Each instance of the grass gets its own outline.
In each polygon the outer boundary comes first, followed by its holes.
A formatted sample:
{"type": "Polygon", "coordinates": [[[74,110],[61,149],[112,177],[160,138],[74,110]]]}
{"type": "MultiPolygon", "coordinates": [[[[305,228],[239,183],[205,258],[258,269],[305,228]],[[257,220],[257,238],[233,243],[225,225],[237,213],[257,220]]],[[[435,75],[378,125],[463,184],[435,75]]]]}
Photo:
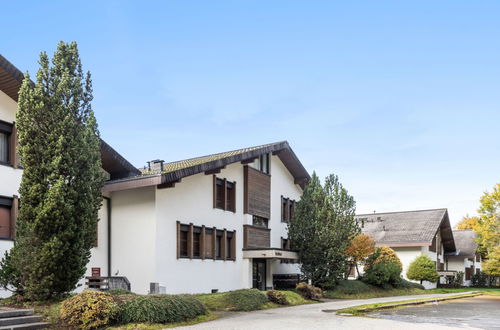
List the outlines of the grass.
{"type": "Polygon", "coordinates": [[[500,295],[500,288],[476,288],[473,287],[469,288],[444,288],[432,289],[426,290],[426,293],[430,294],[439,293],[456,293],[460,292],[477,291],[481,292],[485,294],[498,295],[500,295]]]}
{"type": "Polygon", "coordinates": [[[317,303],[317,301],[313,301],[304,299],[301,295],[294,291],[286,290],[278,290],[278,291],[283,293],[286,297],[289,303],[288,305],[280,305],[270,302],[266,302],[268,303],[264,304],[263,309],[279,308],[280,307],[294,306],[306,304],[317,303]]]}
{"type": "Polygon", "coordinates": [[[153,330],[169,328],[192,325],[200,323],[214,320],[220,317],[220,314],[212,313],[211,312],[205,315],[201,315],[191,320],[187,321],[176,322],[167,324],[159,324],[137,323],[132,323],[124,325],[109,327],[106,329],[142,329],[153,330]]]}
{"type": "Polygon", "coordinates": [[[345,280],[339,282],[335,289],[324,291],[324,297],[332,299],[362,299],[383,297],[396,296],[409,295],[424,294],[429,293],[428,290],[413,287],[413,288],[408,287],[404,288],[394,288],[386,289],[367,284],[358,280],[345,280]]]}
{"type": "Polygon", "coordinates": [[[338,310],[336,314],[350,314],[354,316],[361,316],[368,312],[371,312],[379,309],[394,308],[401,306],[412,305],[415,303],[423,303],[457,299],[471,297],[483,294],[481,293],[472,293],[470,294],[465,294],[447,297],[437,298],[426,298],[406,300],[392,302],[380,303],[367,304],[356,306],[354,306],[338,310]]]}

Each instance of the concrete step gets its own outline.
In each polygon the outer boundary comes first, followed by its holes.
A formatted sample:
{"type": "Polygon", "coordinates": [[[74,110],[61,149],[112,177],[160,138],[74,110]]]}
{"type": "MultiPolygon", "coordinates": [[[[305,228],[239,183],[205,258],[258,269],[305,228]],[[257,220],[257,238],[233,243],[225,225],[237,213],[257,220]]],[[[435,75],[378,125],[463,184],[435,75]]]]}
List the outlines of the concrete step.
{"type": "Polygon", "coordinates": [[[0,310],[0,319],[5,318],[10,318],[24,316],[30,316],[34,314],[34,310],[32,309],[9,309],[5,310],[0,310]]]}
{"type": "Polygon", "coordinates": [[[31,316],[20,316],[8,318],[0,318],[0,327],[20,324],[24,324],[35,323],[39,322],[41,320],[41,316],[33,315],[29,315],[31,316]]]}
{"type": "Polygon", "coordinates": [[[20,324],[8,326],[4,326],[0,327],[0,330],[6,330],[11,329],[9,330],[19,329],[23,329],[27,330],[34,329],[44,329],[49,327],[50,325],[49,323],[45,322],[34,322],[36,323],[20,324]]]}

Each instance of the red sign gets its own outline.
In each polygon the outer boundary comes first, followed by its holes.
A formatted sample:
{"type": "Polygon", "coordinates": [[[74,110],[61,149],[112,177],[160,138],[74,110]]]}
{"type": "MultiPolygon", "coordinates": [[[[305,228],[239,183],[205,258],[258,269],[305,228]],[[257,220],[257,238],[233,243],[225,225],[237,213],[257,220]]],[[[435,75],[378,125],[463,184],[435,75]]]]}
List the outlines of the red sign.
{"type": "Polygon", "coordinates": [[[91,269],[92,277],[101,277],[101,268],[99,267],[92,267],[91,269]]]}

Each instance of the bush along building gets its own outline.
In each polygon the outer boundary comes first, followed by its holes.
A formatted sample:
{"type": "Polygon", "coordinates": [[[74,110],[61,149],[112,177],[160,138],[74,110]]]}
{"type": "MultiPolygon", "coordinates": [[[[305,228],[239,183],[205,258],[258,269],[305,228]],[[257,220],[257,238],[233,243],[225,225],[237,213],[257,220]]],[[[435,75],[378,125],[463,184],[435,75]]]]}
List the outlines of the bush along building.
{"type": "MultiPolygon", "coordinates": [[[[87,286],[95,288],[122,287],[140,293],[157,292],[180,293],[193,293],[230,290],[242,288],[272,288],[277,277],[298,277],[297,254],[290,250],[286,227],[293,215],[295,203],[299,200],[303,189],[310,177],[286,141],[174,162],[152,161],[143,169],[137,169],[105,142],[101,140],[101,160],[108,179],[103,189],[104,202],[99,213],[98,235],[87,270],[86,278],[81,280],[79,291],[87,286]]],[[[13,246],[19,201],[18,191],[22,173],[22,166],[18,156],[15,119],[19,89],[24,75],[0,54],[0,251],[2,255],[13,246]]]]}
{"type": "MultiPolygon", "coordinates": [[[[455,231],[451,229],[447,208],[437,209],[365,214],[356,215],[361,228],[362,232],[372,237],[375,241],[377,246],[389,246],[394,250],[400,259],[403,267],[402,276],[406,279],[406,273],[411,262],[418,256],[422,254],[428,255],[434,263],[437,271],[440,276],[439,283],[444,284],[448,283],[454,279],[459,271],[465,273],[463,285],[471,285],[471,276],[476,272],[480,272],[480,255],[476,253],[477,245],[474,241],[476,235],[471,231],[455,231]]],[[[423,285],[427,288],[434,288],[439,284],[424,281],[423,285]]],[[[354,270],[351,270],[351,275],[354,276],[354,270]]]]}

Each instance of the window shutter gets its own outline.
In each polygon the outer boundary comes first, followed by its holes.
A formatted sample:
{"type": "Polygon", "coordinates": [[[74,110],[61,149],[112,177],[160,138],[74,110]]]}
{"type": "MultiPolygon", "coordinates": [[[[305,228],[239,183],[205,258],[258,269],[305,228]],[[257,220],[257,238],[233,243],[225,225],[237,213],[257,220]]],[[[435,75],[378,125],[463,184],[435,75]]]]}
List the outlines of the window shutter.
{"type": "Polygon", "coordinates": [[[15,239],[16,235],[16,224],[19,212],[19,200],[17,196],[15,195],[14,194],[11,210],[11,238],[14,239],[15,239]]]}
{"type": "Polygon", "coordinates": [[[225,261],[227,258],[226,251],[227,237],[227,233],[226,229],[224,229],[222,238],[221,251],[222,259],[225,261]]]}
{"type": "Polygon", "coordinates": [[[181,222],[177,221],[176,228],[177,245],[177,259],[181,258],[180,257],[180,223],[181,222]]]}
{"type": "Polygon", "coordinates": [[[188,233],[188,256],[191,260],[193,257],[193,225],[194,224],[190,223],[188,233]]]}
{"type": "Polygon", "coordinates": [[[202,226],[200,240],[200,256],[203,261],[205,258],[205,240],[206,236],[205,227],[203,224],[202,226]]]}

